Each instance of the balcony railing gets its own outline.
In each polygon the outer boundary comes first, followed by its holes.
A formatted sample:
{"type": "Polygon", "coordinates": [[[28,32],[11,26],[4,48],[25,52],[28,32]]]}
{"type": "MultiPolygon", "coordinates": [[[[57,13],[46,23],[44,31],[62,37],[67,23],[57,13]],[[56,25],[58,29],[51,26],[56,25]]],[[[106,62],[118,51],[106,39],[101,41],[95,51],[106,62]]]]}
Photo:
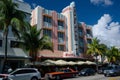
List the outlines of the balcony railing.
{"type": "Polygon", "coordinates": [[[92,38],[92,35],[88,34],[87,35],[86,34],[87,38],[92,38]]]}
{"type": "Polygon", "coordinates": [[[44,22],[44,27],[46,27],[51,28],[52,26],[52,24],[47,22],[44,22]]]}
{"type": "Polygon", "coordinates": [[[60,38],[58,38],[58,43],[64,44],[62,43],[64,43],[64,39],[60,38]]]}
{"type": "Polygon", "coordinates": [[[64,27],[62,26],[58,26],[58,30],[64,30],[64,27]]]}
{"type": "Polygon", "coordinates": [[[51,15],[52,17],[52,12],[49,10],[44,9],[44,14],[51,15]]]}
{"type": "Polygon", "coordinates": [[[91,29],[91,27],[90,26],[86,26],[87,29],[91,29]]]}
{"type": "Polygon", "coordinates": [[[58,13],[57,15],[59,20],[60,19],[64,20],[64,16],[62,14],[58,13]]]}

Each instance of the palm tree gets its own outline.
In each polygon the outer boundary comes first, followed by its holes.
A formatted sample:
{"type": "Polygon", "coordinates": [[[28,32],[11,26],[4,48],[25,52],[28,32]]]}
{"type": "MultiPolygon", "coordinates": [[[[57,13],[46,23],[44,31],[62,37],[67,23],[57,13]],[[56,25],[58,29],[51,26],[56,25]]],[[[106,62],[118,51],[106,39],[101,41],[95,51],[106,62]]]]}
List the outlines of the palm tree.
{"type": "Polygon", "coordinates": [[[23,32],[21,32],[21,41],[23,42],[20,43],[20,47],[25,50],[29,52],[29,53],[32,58],[32,62],[34,63],[36,61],[38,54],[37,55],[38,50],[42,50],[47,49],[53,51],[53,49],[52,42],[51,42],[49,37],[45,35],[44,34],[41,38],[40,35],[40,34],[42,30],[43,29],[37,30],[36,26],[32,26],[28,25],[30,26],[26,26],[26,30],[23,32]]]}
{"type": "Polygon", "coordinates": [[[101,51],[99,49],[99,40],[97,38],[93,38],[92,43],[90,44],[88,44],[88,48],[87,53],[88,54],[94,55],[96,60],[96,69],[98,72],[98,63],[97,56],[101,54],[101,51]]]}
{"type": "Polygon", "coordinates": [[[117,59],[119,60],[120,54],[119,50],[114,46],[113,46],[108,50],[107,55],[106,53],[109,63],[114,63],[118,60],[117,59]]]}
{"type": "Polygon", "coordinates": [[[102,64],[104,60],[107,52],[108,48],[105,44],[100,44],[99,49],[102,54],[101,53],[102,62],[102,64]]]}
{"type": "Polygon", "coordinates": [[[9,27],[11,27],[14,34],[17,35],[18,35],[17,31],[18,33],[18,29],[22,29],[23,28],[19,28],[23,26],[23,22],[25,17],[25,14],[22,12],[18,10],[17,11],[18,5],[18,4],[12,2],[12,0],[0,0],[0,27],[2,27],[4,35],[5,41],[5,53],[3,65],[3,69],[1,70],[4,70],[5,65],[7,58],[7,44],[8,38],[7,40],[8,35],[9,27]]]}

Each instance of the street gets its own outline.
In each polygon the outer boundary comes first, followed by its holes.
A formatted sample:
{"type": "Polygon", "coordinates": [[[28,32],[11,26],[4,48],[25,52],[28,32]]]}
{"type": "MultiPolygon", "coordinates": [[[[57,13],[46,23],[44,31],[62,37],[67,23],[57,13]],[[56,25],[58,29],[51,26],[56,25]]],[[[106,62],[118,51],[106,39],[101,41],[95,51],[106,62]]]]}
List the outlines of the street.
{"type": "Polygon", "coordinates": [[[105,76],[101,74],[97,74],[93,76],[80,76],[75,78],[63,79],[64,80],[120,80],[120,76],[114,77],[105,77],[105,76]]]}

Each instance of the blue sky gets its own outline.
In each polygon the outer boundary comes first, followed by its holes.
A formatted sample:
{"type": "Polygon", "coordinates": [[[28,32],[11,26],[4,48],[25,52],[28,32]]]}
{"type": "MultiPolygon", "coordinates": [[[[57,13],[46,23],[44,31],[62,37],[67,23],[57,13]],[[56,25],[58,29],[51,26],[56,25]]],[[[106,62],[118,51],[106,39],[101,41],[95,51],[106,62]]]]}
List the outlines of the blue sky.
{"type": "MultiPolygon", "coordinates": [[[[58,12],[61,12],[63,8],[67,6],[73,1],[75,2],[77,11],[78,20],[81,21],[86,22],[86,24],[88,24],[92,25],[96,23],[97,23],[97,21],[102,15],[106,13],[106,14],[110,14],[113,18],[116,21],[120,21],[120,17],[119,19],[120,14],[118,13],[120,10],[120,0],[111,0],[111,1],[111,4],[105,4],[105,2],[104,2],[105,0],[25,0],[23,1],[29,3],[32,5],[33,8],[33,4],[35,6],[39,5],[49,10],[54,10],[58,12]],[[98,1],[98,3],[95,4],[95,2],[96,2],[98,1]]],[[[107,0],[105,1],[110,1],[110,0],[107,0]]]]}
{"type": "Polygon", "coordinates": [[[25,0],[23,1],[29,3],[32,7],[40,5],[41,6],[49,10],[54,10],[60,13],[64,7],[65,8],[67,6],[73,1],[75,2],[77,14],[78,19],[80,22],[84,22],[88,25],[92,26],[93,30],[94,37],[98,37],[98,39],[102,40],[100,41],[110,46],[116,46],[120,47],[120,0],[25,0]]]}

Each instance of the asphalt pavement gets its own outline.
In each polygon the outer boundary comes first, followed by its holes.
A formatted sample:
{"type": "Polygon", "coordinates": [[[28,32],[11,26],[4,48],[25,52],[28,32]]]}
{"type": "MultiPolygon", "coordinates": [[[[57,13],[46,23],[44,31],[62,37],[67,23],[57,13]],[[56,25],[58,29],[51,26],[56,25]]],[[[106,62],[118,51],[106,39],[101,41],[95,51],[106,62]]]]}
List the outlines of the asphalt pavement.
{"type": "Polygon", "coordinates": [[[120,76],[112,77],[105,77],[105,76],[101,74],[97,74],[93,76],[79,76],[75,78],[63,79],[64,80],[120,80],[120,76]]]}

